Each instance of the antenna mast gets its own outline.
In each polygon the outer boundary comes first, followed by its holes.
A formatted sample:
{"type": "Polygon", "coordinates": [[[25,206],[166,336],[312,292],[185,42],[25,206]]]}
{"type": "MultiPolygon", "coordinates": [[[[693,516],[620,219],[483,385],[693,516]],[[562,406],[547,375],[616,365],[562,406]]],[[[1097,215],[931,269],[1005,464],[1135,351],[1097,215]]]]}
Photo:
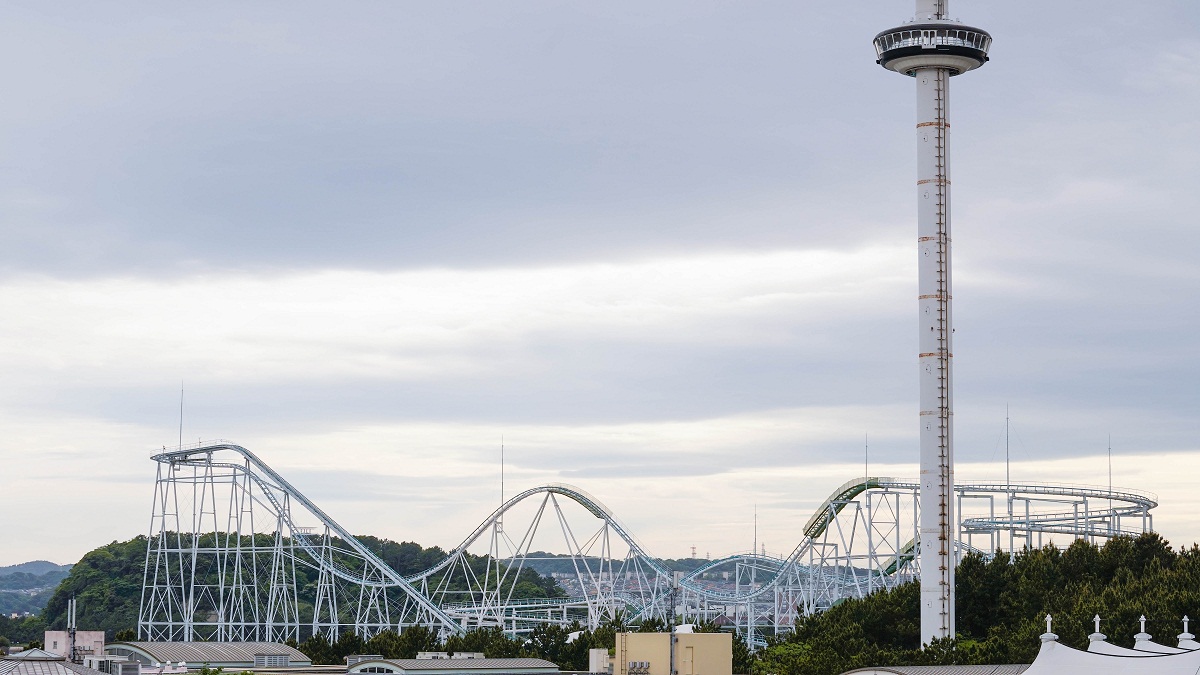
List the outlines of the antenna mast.
{"type": "Polygon", "coordinates": [[[67,610],[68,635],[69,643],[68,648],[69,652],[67,656],[68,660],[73,663],[77,661],[77,655],[76,638],[77,634],[76,611],[76,600],[73,595],[69,600],[67,610]]]}
{"type": "Polygon", "coordinates": [[[184,383],[181,379],[180,398],[179,430],[179,442],[178,449],[182,450],[183,421],[184,405],[184,383]]]}
{"type": "MultiPolygon", "coordinates": [[[[505,475],[505,454],[504,437],[502,433],[501,439],[500,458],[500,502],[502,508],[505,502],[505,487],[504,483],[505,475]]],[[[498,515],[497,526],[501,531],[503,528],[503,511],[498,515]]]]}

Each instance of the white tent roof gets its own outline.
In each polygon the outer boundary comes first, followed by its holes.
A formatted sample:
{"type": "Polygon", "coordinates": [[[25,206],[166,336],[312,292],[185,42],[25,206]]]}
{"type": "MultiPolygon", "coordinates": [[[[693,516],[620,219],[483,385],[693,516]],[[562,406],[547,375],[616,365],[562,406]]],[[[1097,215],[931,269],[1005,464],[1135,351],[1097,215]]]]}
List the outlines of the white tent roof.
{"type": "Polygon", "coordinates": [[[1154,655],[1148,651],[1140,651],[1123,647],[1101,640],[1093,640],[1088,647],[1087,652],[1091,653],[1115,656],[1143,657],[1154,655]]]}
{"type": "Polygon", "coordinates": [[[1108,642],[1094,641],[1087,652],[1070,648],[1052,639],[1044,641],[1038,656],[1024,675],[1196,675],[1200,670],[1200,651],[1191,651],[1174,654],[1158,654],[1125,649],[1109,645],[1115,651],[1120,649],[1120,653],[1105,653],[1091,648],[1108,642]]]}
{"type": "Polygon", "coordinates": [[[1174,654],[1183,653],[1191,650],[1172,647],[1154,642],[1149,639],[1135,641],[1134,649],[1135,651],[1151,652],[1163,654],[1174,654]]]}

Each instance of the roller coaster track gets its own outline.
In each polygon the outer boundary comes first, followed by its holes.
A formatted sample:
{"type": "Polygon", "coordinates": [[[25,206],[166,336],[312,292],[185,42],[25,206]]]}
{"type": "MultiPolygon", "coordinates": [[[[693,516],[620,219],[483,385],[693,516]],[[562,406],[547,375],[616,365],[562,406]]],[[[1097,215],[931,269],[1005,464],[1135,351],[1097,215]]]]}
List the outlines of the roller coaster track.
{"type": "MultiPolygon", "coordinates": [[[[518,634],[539,624],[578,621],[591,626],[615,619],[637,622],[680,614],[685,619],[730,621],[755,644],[764,632],[786,630],[800,616],[919,576],[916,553],[917,483],[892,478],[864,476],[834,489],[804,524],[798,545],[785,557],[750,551],[706,562],[685,574],[675,572],[648,551],[607,506],[580,488],[559,483],[530,488],[503,502],[437,564],[416,574],[401,575],[248,449],[223,442],[155,454],[159,466],[138,629],[143,639],[266,640],[301,639],[312,633],[352,630],[364,636],[421,624],[447,634],[493,625],[518,634]],[[548,565],[569,571],[554,574],[565,597],[528,597],[528,570],[548,565]],[[548,558],[534,549],[553,535],[560,557],[548,558]]],[[[958,524],[957,556],[1042,544],[1046,535],[1099,539],[1148,531],[1157,498],[1147,493],[1071,485],[974,483],[955,486],[959,502],[970,507],[958,524]]]]}

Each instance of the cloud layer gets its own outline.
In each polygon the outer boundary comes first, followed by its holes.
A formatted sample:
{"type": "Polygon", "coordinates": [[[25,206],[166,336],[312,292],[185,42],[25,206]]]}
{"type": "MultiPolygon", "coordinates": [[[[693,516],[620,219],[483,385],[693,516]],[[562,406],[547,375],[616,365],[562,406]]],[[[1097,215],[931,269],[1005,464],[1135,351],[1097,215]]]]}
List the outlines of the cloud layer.
{"type": "MultiPolygon", "coordinates": [[[[65,522],[86,511],[99,525],[85,537],[30,528],[7,538],[0,565],[41,557],[68,562],[99,543],[145,530],[154,448],[178,441],[179,381],[185,381],[184,439],[228,437],[254,449],[353,530],[450,547],[496,505],[498,439],[505,436],[513,485],[566,480],[599,495],[660,555],[741,550],[755,504],[770,549],[790,549],[810,511],[832,488],[859,473],[865,434],[881,473],[916,473],[912,84],[871,64],[869,38],[912,8],[875,0],[850,7],[818,3],[399,4],[370,2],[334,12],[322,4],[80,7],[68,15],[36,3],[10,7],[0,45],[8,104],[0,110],[0,313],[0,464],[0,510],[14,522],[65,522]]],[[[1002,474],[1005,409],[1012,415],[1014,475],[1084,483],[1105,481],[1104,447],[1112,434],[1119,483],[1161,492],[1158,526],[1179,544],[1200,539],[1183,476],[1199,468],[1198,255],[1199,9],[1181,0],[1139,9],[1108,1],[1077,7],[959,1],[953,11],[996,35],[992,64],[954,82],[956,426],[960,477],[990,479],[1002,474]]]]}

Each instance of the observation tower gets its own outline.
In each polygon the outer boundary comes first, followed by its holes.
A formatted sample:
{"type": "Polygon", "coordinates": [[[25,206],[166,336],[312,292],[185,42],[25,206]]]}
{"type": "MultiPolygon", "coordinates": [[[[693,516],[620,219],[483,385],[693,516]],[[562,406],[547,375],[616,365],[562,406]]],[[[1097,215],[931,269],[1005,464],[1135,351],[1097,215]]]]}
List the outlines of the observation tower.
{"type": "Polygon", "coordinates": [[[988,32],[947,19],[947,0],[916,0],[916,15],[912,22],[879,33],[874,40],[878,63],[887,69],[915,78],[917,96],[917,172],[919,291],[920,483],[919,553],[921,586],[921,642],[954,635],[954,551],[955,533],[953,456],[951,264],[949,148],[949,78],[984,65],[992,40],[988,32]]]}

